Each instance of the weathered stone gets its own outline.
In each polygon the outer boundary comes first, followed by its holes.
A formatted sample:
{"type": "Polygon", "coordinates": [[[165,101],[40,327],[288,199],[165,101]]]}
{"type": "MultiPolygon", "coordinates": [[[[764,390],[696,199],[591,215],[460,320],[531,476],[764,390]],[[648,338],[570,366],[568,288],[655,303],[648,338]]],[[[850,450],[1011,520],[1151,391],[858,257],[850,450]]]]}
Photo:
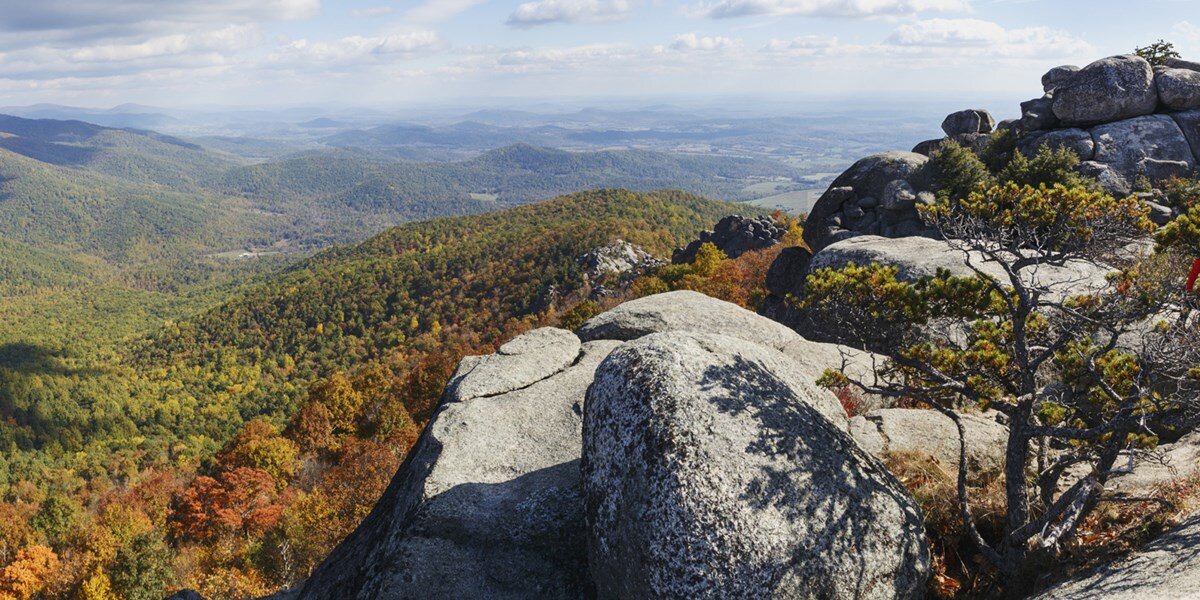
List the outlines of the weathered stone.
{"type": "Polygon", "coordinates": [[[590,593],[579,469],[584,394],[599,363],[618,342],[584,343],[579,362],[546,379],[505,394],[443,404],[369,516],[310,577],[301,591],[301,598],[399,599],[404,598],[581,598],[590,593]]]}
{"type": "Polygon", "coordinates": [[[1174,110],[1184,110],[1200,108],[1200,71],[1187,69],[1167,68],[1156,72],[1155,79],[1160,101],[1164,107],[1174,110]]]}
{"type": "Polygon", "coordinates": [[[991,134],[985,133],[964,133],[952,137],[952,139],[961,146],[969,150],[978,155],[983,153],[991,139],[991,134]]]}
{"type": "Polygon", "coordinates": [[[862,201],[868,197],[878,199],[883,197],[885,186],[898,179],[907,181],[914,189],[922,189],[926,185],[920,168],[928,161],[928,157],[908,152],[888,152],[867,157],[858,161],[837,178],[826,192],[813,206],[804,227],[804,238],[807,245],[815,251],[829,245],[842,228],[832,223],[832,219],[842,208],[843,203],[850,198],[859,198],[858,206],[865,209],[869,206],[862,201]]]}
{"type": "MultiPolygon", "coordinates": [[[[955,276],[967,277],[975,275],[976,271],[967,265],[966,259],[971,256],[971,264],[980,271],[1001,281],[1007,281],[1007,275],[999,266],[976,255],[970,255],[954,247],[951,242],[923,237],[888,238],[864,235],[833,244],[814,255],[810,263],[810,272],[825,268],[840,269],[851,263],[862,265],[877,263],[896,267],[898,280],[912,281],[936,275],[939,270],[944,270],[955,276]]],[[[1049,297],[1055,298],[1101,290],[1109,285],[1107,274],[1112,270],[1104,266],[1082,261],[1073,261],[1061,266],[1041,265],[1026,283],[1043,289],[1049,297]]]]}
{"type": "Polygon", "coordinates": [[[203,596],[194,590],[188,589],[184,589],[176,592],[167,597],[165,600],[204,600],[203,596]]]}
{"type": "Polygon", "coordinates": [[[994,128],[996,122],[988,111],[981,109],[969,109],[952,113],[945,118],[941,126],[946,135],[951,137],[963,134],[989,134],[994,128]]]}
{"type": "Polygon", "coordinates": [[[762,249],[778,244],[787,232],[785,227],[770,217],[765,215],[752,218],[746,218],[739,215],[730,215],[721,219],[711,231],[702,232],[699,239],[692,241],[687,247],[675,250],[671,261],[676,264],[690,263],[694,261],[701,245],[710,242],[730,258],[736,258],[749,251],[762,249]]]}
{"type": "Polygon", "coordinates": [[[765,279],[765,287],[769,292],[782,298],[788,294],[797,293],[803,286],[804,281],[812,255],[807,249],[801,246],[792,246],[783,249],[770,267],[765,279]]]}
{"type": "Polygon", "coordinates": [[[618,238],[610,243],[593,249],[579,258],[578,262],[583,267],[586,278],[591,282],[606,276],[616,275],[620,277],[636,277],[664,264],[663,261],[655,257],[639,246],[618,238]]]}
{"type": "Polygon", "coordinates": [[[1183,133],[1189,144],[1196,160],[1200,163],[1200,110],[1192,110],[1171,115],[1183,133]]]}
{"type": "Polygon", "coordinates": [[[588,563],[600,598],[918,598],[923,595],[930,564],[920,512],[901,485],[825,416],[841,406],[823,407],[816,387],[794,371],[792,360],[775,351],[728,336],[669,333],[648,336],[620,347],[598,369],[585,406],[583,475],[589,536],[588,563]]]}
{"type": "Polygon", "coordinates": [[[1116,196],[1125,196],[1132,192],[1132,183],[1108,164],[1092,161],[1085,161],[1080,164],[1078,168],[1079,173],[1085,176],[1096,180],[1107,193],[1116,196]]]}
{"type": "Polygon", "coordinates": [[[1088,65],[1072,76],[1055,89],[1052,104],[1054,115],[1066,125],[1088,125],[1132,118],[1153,113],[1158,106],[1158,95],[1154,82],[1154,73],[1149,63],[1136,55],[1121,55],[1098,60],[1088,65]]]}
{"type": "Polygon", "coordinates": [[[1200,587],[1200,520],[1200,514],[1194,514],[1173,530],[1131,554],[1075,580],[1063,583],[1035,597],[1035,600],[1128,600],[1193,598],[1200,587]]]}
{"type": "Polygon", "coordinates": [[[1139,175],[1158,180],[1177,175],[1182,176],[1187,174],[1195,164],[1195,158],[1184,134],[1172,118],[1165,115],[1152,115],[1115,122],[1095,127],[1090,131],[1095,144],[1094,160],[1108,165],[1131,184],[1139,175]]]}
{"type": "Polygon", "coordinates": [[[577,332],[580,338],[586,341],[605,339],[610,340],[632,340],[654,333],[671,331],[725,334],[776,349],[782,348],[799,336],[784,326],[731,303],[722,301],[696,292],[683,290],[649,296],[626,302],[586,322],[577,332]]]}
{"type": "Polygon", "coordinates": [[[1200,63],[1192,61],[1185,60],[1178,58],[1165,58],[1163,62],[1164,65],[1169,68],[1185,69],[1195,71],[1200,71],[1200,63]]]}
{"type": "Polygon", "coordinates": [[[1021,103],[1022,117],[1020,121],[1020,127],[1023,132],[1030,132],[1051,129],[1059,125],[1059,120],[1053,111],[1053,100],[1049,97],[1042,97],[1021,103]]]}
{"type": "Polygon", "coordinates": [[[888,210],[897,211],[911,208],[915,205],[916,193],[911,185],[906,180],[898,179],[887,184],[884,188],[881,199],[883,208],[888,210]]]}
{"type": "Polygon", "coordinates": [[[1041,81],[1044,91],[1049,92],[1053,91],[1054,89],[1068,80],[1081,70],[1078,66],[1070,65],[1063,65],[1051,69],[1041,77],[1041,81]]]}
{"type": "Polygon", "coordinates": [[[1173,212],[1169,207],[1153,202],[1146,202],[1146,204],[1150,209],[1150,219],[1156,224],[1161,226],[1165,225],[1171,221],[1173,217],[1173,212]]]}
{"type": "MultiPolygon", "coordinates": [[[[959,461],[959,439],[957,427],[950,418],[934,410],[889,408],[875,411],[852,418],[849,425],[851,435],[863,449],[878,457],[890,452],[913,453],[929,456],[945,467],[952,474],[957,472],[959,461]]],[[[1008,429],[994,418],[975,414],[961,413],[967,448],[967,467],[973,480],[999,475],[1003,468],[1008,429]]]]}
{"type": "Polygon", "coordinates": [[[923,155],[928,157],[940,149],[945,142],[945,138],[938,138],[923,141],[914,146],[911,151],[914,153],[923,155]]]}
{"type": "Polygon", "coordinates": [[[465,357],[446,386],[445,395],[448,401],[457,402],[509,392],[542,380],[566,368],[578,358],[580,350],[580,340],[571,332],[553,328],[540,328],[519,336],[500,347],[497,353],[492,355],[465,357]]]}
{"type": "Polygon", "coordinates": [[[1091,134],[1087,131],[1075,128],[1058,129],[1025,137],[1018,142],[1018,149],[1028,157],[1033,157],[1043,147],[1048,147],[1054,150],[1061,148],[1067,148],[1079,156],[1081,161],[1092,160],[1095,153],[1095,145],[1091,134]]]}

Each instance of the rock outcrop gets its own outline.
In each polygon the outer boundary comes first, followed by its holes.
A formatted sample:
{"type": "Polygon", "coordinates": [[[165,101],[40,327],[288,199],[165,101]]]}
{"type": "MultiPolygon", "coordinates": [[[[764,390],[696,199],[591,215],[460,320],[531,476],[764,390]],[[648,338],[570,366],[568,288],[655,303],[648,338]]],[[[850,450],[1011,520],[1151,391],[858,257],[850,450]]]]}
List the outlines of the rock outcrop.
{"type": "Polygon", "coordinates": [[[1133,55],[1121,55],[1098,60],[1060,81],[1053,90],[1053,113],[1066,126],[1092,125],[1152,114],[1158,108],[1158,91],[1155,85],[1155,72],[1144,58],[1133,55]]]}
{"type": "Polygon", "coordinates": [[[1101,568],[1078,579],[1060,584],[1037,596],[1034,600],[1129,600],[1194,598],[1200,586],[1200,527],[1200,513],[1190,517],[1177,527],[1129,556],[1101,568]]]}
{"type": "Polygon", "coordinates": [[[589,298],[594,300],[615,295],[628,288],[634,279],[661,266],[666,263],[647,252],[641,247],[621,239],[617,239],[610,243],[593,249],[579,258],[578,262],[583,269],[583,283],[590,288],[589,298]]]}
{"type": "Polygon", "coordinates": [[[590,592],[586,564],[579,469],[583,399],[598,364],[619,343],[610,341],[569,344],[570,331],[536,330],[505,344],[511,353],[463,361],[444,402],[371,514],[317,569],[301,591],[300,598],[579,598],[590,592]],[[572,346],[579,349],[567,365],[534,372],[524,368],[526,359],[542,355],[548,365],[560,365],[572,346]],[[529,376],[506,380],[500,387],[488,382],[508,364],[529,376]],[[466,390],[509,390],[495,395],[471,395],[466,390]]]}
{"type": "Polygon", "coordinates": [[[697,240],[692,241],[687,247],[676,249],[671,261],[676,264],[692,263],[701,245],[708,242],[713,244],[730,258],[736,258],[749,251],[771,247],[779,243],[787,232],[785,228],[769,216],[746,218],[739,215],[731,215],[720,220],[711,231],[703,231],[697,240]]]}
{"type": "MultiPolygon", "coordinates": [[[[758,360],[801,394],[810,419],[824,423],[820,441],[838,432],[838,444],[846,441],[847,418],[836,396],[812,383],[828,367],[860,375],[873,368],[871,355],[833,345],[809,342],[785,327],[736,306],[693,292],[672,292],[627,303],[586,323],[577,335],[560,329],[536,329],[505,343],[495,355],[464,358],[443,395],[443,403],[368,518],[322,564],[299,591],[298,598],[586,598],[594,594],[588,559],[581,474],[584,398],[599,365],[614,349],[657,335],[717,337],[738,347],[741,358],[758,360]]],[[[845,458],[847,476],[863,477],[862,468],[875,474],[875,463],[863,463],[859,453],[845,458]]],[[[709,390],[740,384],[742,374],[712,371],[709,390]]],[[[776,460],[818,473],[834,463],[805,462],[803,454],[776,460]]],[[[813,527],[842,527],[833,517],[808,520],[813,527]]],[[[925,572],[916,570],[895,575],[902,587],[925,572]]],[[[879,586],[893,585],[892,580],[880,574],[879,586]]],[[[730,465],[741,464],[736,457],[725,456],[730,465]]],[[[686,369],[707,368],[699,363],[686,369]]]]}
{"type": "Polygon", "coordinates": [[[798,338],[795,332],[784,326],[733,304],[718,300],[697,292],[684,290],[650,296],[626,302],[588,321],[576,332],[585,341],[602,339],[628,341],[654,333],[678,331],[725,334],[779,350],[798,338]]]}
{"type": "Polygon", "coordinates": [[[980,109],[967,109],[950,114],[944,120],[941,126],[942,130],[950,137],[965,134],[986,134],[992,132],[995,126],[995,120],[988,111],[980,109]]]}
{"type": "Polygon", "coordinates": [[[828,403],[808,379],[793,372],[788,358],[766,347],[725,336],[677,332],[651,335],[619,347],[599,368],[585,405],[583,476],[589,536],[589,564],[600,598],[919,598],[930,566],[920,511],[901,485],[830,420],[842,407],[828,403]]]}
{"type": "Polygon", "coordinates": [[[813,206],[804,227],[804,241],[815,252],[836,241],[860,234],[871,234],[889,237],[903,237],[925,233],[926,229],[917,216],[914,206],[927,191],[928,182],[921,169],[929,159],[925,156],[909,152],[888,152],[861,159],[839,176],[813,206]]]}
{"type": "MultiPolygon", "coordinates": [[[[932,410],[890,408],[877,410],[852,418],[849,424],[850,434],[863,449],[878,457],[894,452],[922,454],[933,458],[951,474],[957,473],[959,462],[959,439],[957,427],[949,417],[932,410]]],[[[968,473],[976,480],[983,476],[997,476],[1003,468],[1008,429],[993,416],[963,413],[960,416],[966,435],[968,473]]]]}

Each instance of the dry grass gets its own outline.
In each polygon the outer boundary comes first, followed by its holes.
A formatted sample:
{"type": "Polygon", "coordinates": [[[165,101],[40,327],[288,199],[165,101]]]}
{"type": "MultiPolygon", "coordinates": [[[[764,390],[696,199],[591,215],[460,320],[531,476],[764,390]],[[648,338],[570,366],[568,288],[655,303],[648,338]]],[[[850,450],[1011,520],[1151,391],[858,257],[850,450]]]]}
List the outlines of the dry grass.
{"type": "MultiPolygon", "coordinates": [[[[929,596],[935,598],[980,598],[994,595],[997,587],[993,572],[971,549],[960,519],[957,500],[956,466],[942,464],[928,455],[910,452],[888,452],[884,458],[884,463],[909,491],[923,511],[934,573],[929,584],[929,596]]],[[[1001,530],[1005,509],[1003,477],[1000,473],[977,475],[981,485],[970,488],[971,511],[981,532],[987,539],[1001,530]]]]}

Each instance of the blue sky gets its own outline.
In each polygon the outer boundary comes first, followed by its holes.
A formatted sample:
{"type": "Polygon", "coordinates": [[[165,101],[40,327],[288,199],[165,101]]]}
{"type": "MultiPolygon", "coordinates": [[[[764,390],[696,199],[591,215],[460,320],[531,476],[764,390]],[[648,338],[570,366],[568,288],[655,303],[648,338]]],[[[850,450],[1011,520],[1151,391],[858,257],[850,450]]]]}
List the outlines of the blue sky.
{"type": "Polygon", "coordinates": [[[383,107],[450,101],[485,104],[508,98],[550,99],[739,96],[788,100],[847,98],[885,101],[890,97],[1031,97],[1040,91],[1038,77],[1051,65],[1080,64],[1162,38],[1175,42],[1185,55],[1200,56],[1200,1],[963,0],[202,0],[0,0],[0,105],[46,102],[101,107],[130,102],[169,106],[215,104],[260,106],[329,103],[383,107]]]}

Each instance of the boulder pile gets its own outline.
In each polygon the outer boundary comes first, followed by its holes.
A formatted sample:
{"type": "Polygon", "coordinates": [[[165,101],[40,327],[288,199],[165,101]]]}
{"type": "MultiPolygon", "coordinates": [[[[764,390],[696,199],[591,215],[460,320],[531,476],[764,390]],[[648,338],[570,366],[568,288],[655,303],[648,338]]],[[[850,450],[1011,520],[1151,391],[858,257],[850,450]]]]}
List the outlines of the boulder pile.
{"type": "MultiPolygon", "coordinates": [[[[1010,132],[1016,151],[1031,157],[1044,147],[1069,149],[1080,157],[1079,173],[1094,178],[1107,192],[1121,196],[1136,192],[1151,207],[1151,218],[1161,226],[1175,216],[1160,200],[1161,192],[1143,188],[1174,177],[1194,176],[1200,163],[1200,64],[1171,58],[1155,68],[1136,54],[1104,58],[1081,68],[1069,65],[1052,68],[1041,79],[1044,95],[1021,104],[1021,118],[998,123],[985,109],[968,109],[949,114],[941,124],[946,137],[921,142],[910,152],[889,152],[862,158],[839,176],[813,206],[803,227],[807,248],[786,248],[771,267],[766,283],[770,294],[759,312],[795,328],[803,319],[785,300],[803,293],[804,278],[815,268],[874,259],[924,276],[943,266],[960,273],[964,267],[961,254],[936,241],[939,235],[921,221],[916,206],[936,200],[925,165],[929,156],[950,139],[980,154],[998,131],[1010,132]]],[[[1087,281],[1100,283],[1088,273],[1087,281]]]]}
{"type": "Polygon", "coordinates": [[[699,239],[693,241],[685,247],[675,249],[671,260],[675,264],[683,264],[693,262],[701,245],[706,242],[711,242],[729,258],[736,258],[749,251],[766,248],[780,243],[787,232],[785,228],[769,216],[746,218],[739,215],[731,215],[723,218],[716,224],[713,230],[701,232],[699,239]]]}
{"type": "MultiPolygon", "coordinates": [[[[1042,147],[1067,148],[1080,156],[1082,172],[1097,179],[1108,192],[1123,195],[1131,193],[1139,181],[1157,181],[1191,174],[1200,160],[1200,63],[1167,58],[1165,64],[1152,67],[1146,60],[1133,54],[1104,58],[1081,68],[1069,65],[1054,67],[1042,77],[1044,95],[1021,104],[1021,118],[1001,123],[999,127],[1014,132],[1020,152],[1032,156],[1042,147]]],[[[948,137],[979,151],[984,127],[974,134],[972,114],[986,111],[973,110],[950,114],[944,127],[948,137]]],[[[919,143],[913,150],[928,154],[942,144],[942,139],[919,143]]]]}
{"type": "Polygon", "coordinates": [[[692,292],[672,292],[624,303],[572,332],[544,327],[515,338],[491,356],[465,358],[445,391],[443,403],[372,513],[318,568],[298,593],[298,598],[652,598],[675,597],[818,598],[920,598],[923,594],[930,565],[921,513],[903,487],[849,432],[851,424],[838,398],[813,382],[827,368],[863,369],[869,354],[807,341],[786,327],[736,306],[692,292]]]}

